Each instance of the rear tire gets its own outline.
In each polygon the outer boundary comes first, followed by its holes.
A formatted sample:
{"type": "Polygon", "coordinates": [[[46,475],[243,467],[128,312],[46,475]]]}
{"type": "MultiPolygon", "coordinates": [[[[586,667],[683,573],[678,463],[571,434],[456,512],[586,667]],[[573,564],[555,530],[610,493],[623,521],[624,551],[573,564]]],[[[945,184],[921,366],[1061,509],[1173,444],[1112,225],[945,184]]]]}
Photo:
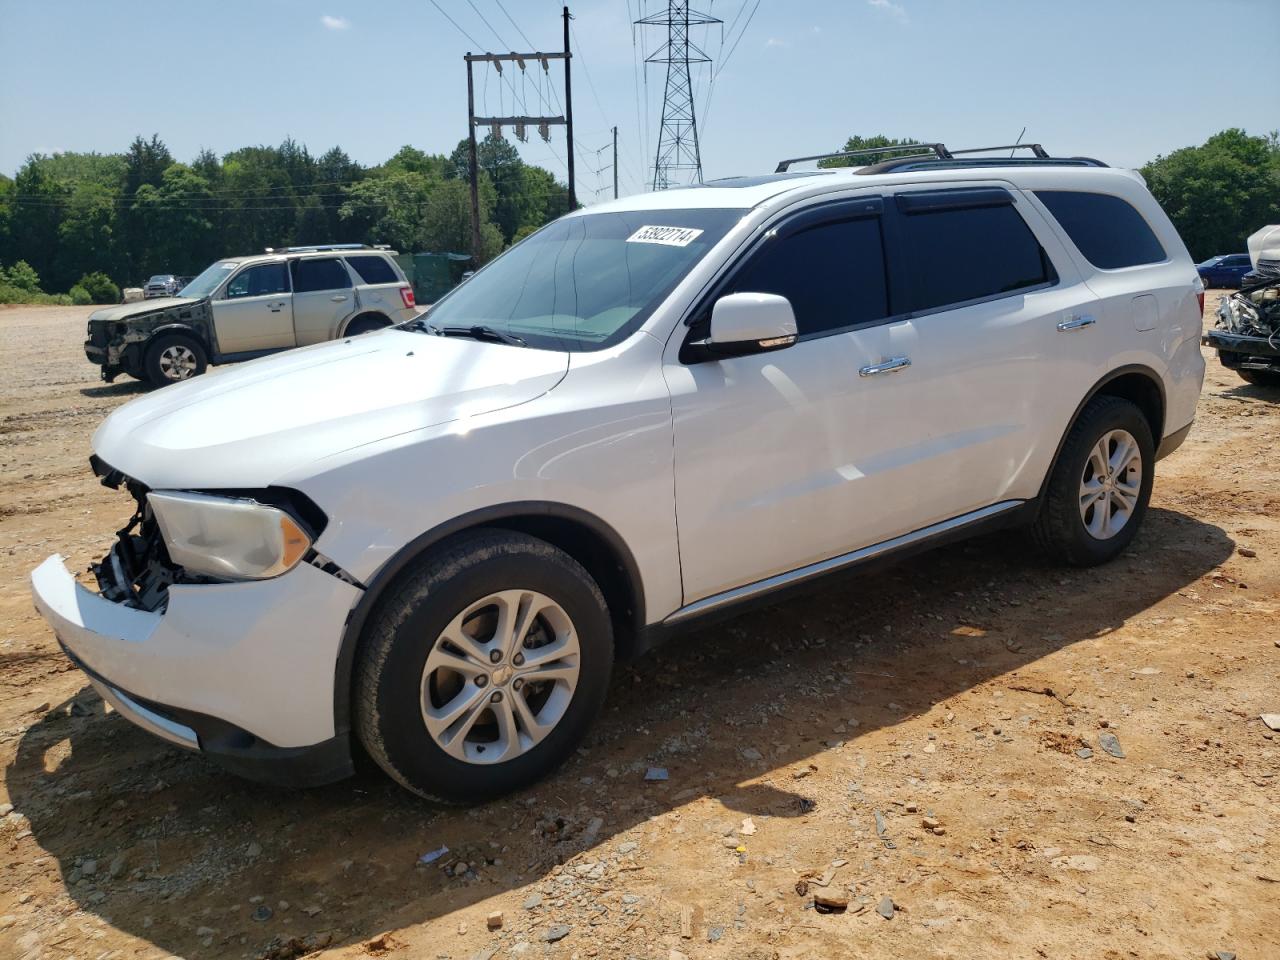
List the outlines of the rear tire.
{"type": "Polygon", "coordinates": [[[365,315],[354,318],[346,329],[344,336],[355,336],[390,326],[390,322],[387,318],[377,315],[365,315]]]}
{"type": "Polygon", "coordinates": [[[1238,374],[1245,382],[1261,387],[1280,388],[1280,371],[1269,371],[1237,369],[1238,374]]]}
{"type": "Polygon", "coordinates": [[[358,651],[354,683],[354,725],[359,742],[384,771],[406,788],[422,797],[448,803],[481,802],[532,784],[562,763],[574,750],[604,703],[615,650],[609,613],[597,584],[580,564],[547,542],[511,531],[481,530],[450,539],[403,572],[376,604],[358,651]]]}
{"type": "Polygon", "coordinates": [[[144,363],[145,378],[153,385],[159,387],[189,379],[204,373],[207,368],[207,354],[201,343],[189,335],[175,333],[158,336],[148,347],[144,363]]]}
{"type": "Polygon", "coordinates": [[[1154,477],[1155,447],[1150,427],[1141,410],[1127,399],[1100,395],[1088,403],[1072,427],[1052,471],[1043,503],[1032,530],[1036,541],[1051,556],[1073,566],[1095,566],[1118,557],[1133,539],[1145,515],[1154,477]]]}

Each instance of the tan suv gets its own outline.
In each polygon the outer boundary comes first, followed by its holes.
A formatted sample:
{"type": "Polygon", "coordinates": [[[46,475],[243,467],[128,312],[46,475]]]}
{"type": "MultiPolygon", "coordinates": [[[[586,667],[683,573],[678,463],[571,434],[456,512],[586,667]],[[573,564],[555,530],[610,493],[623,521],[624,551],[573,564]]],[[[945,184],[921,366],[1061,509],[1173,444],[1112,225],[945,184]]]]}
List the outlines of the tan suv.
{"type": "Polygon", "coordinates": [[[102,378],[109,382],[122,372],[158,385],[184,380],[204,372],[208,365],[237,362],[296,347],[359,334],[411,319],[417,314],[413,291],[389,249],[354,244],[268,249],[264,254],[218,260],[183,288],[177,296],[105,308],[90,315],[85,350],[88,359],[102,367],[102,378]]]}

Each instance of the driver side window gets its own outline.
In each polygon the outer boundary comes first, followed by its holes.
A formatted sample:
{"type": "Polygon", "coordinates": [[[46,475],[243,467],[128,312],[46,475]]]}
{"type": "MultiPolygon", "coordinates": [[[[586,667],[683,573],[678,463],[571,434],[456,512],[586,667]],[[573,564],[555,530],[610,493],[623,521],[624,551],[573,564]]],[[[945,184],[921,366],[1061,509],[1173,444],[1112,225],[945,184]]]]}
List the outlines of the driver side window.
{"type": "Polygon", "coordinates": [[[268,263],[250,267],[240,272],[227,284],[226,297],[230,299],[286,293],[289,293],[289,282],[285,263],[268,263]]]}

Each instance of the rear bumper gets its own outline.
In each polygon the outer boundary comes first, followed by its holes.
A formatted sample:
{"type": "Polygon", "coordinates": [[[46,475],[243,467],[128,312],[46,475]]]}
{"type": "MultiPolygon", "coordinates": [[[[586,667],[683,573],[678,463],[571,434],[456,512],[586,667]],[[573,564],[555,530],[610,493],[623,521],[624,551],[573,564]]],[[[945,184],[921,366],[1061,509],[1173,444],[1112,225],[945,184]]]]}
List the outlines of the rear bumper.
{"type": "Polygon", "coordinates": [[[85,672],[104,699],[130,721],[173,744],[204,753],[228,769],[253,779],[285,785],[311,785],[338,780],[352,771],[347,732],[334,727],[334,667],[341,628],[358,590],[308,565],[268,582],[170,587],[169,606],[164,613],[144,611],[107,600],[76,582],[59,557],[54,555],[31,573],[33,601],[71,659],[85,672]]]}

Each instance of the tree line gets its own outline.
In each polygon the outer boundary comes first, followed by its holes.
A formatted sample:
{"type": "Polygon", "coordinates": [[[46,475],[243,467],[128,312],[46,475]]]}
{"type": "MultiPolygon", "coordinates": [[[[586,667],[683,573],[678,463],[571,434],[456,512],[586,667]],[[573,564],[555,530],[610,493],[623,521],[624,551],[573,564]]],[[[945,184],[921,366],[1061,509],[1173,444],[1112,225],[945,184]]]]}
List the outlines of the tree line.
{"type": "MultiPolygon", "coordinates": [[[[1218,254],[1246,252],[1246,238],[1264,225],[1280,223],[1280,136],[1276,131],[1264,136],[1252,136],[1237,127],[1213,135],[1202,145],[1183,148],[1149,161],[1139,170],[1150,190],[1174,224],[1196,262],[1218,254]]],[[[841,150],[848,151],[895,147],[920,142],[909,138],[891,138],[882,135],[871,137],[851,136],[841,150]]],[[[900,152],[824,161],[823,166],[863,165],[906,155],[900,152]]]]}
{"type": "MultiPolygon", "coordinates": [[[[380,166],[362,167],[337,146],[317,157],[290,138],[278,146],[244,147],[220,157],[206,148],[189,163],[178,162],[158,136],[136,138],[124,153],[32,154],[12,178],[0,174],[0,289],[66,291],[78,285],[96,299],[110,294],[100,280],[136,286],[155,273],[194,275],[220,257],[256,253],[266,248],[329,242],[385,243],[402,252],[472,252],[467,140],[462,140],[450,155],[430,154],[407,145],[380,166]]],[[[550,171],[523,162],[510,142],[490,136],[479,143],[481,262],[568,209],[568,190],[550,171]]]]}
{"type": "MultiPolygon", "coordinates": [[[[154,273],[195,274],[220,257],[258,252],[264,248],[327,242],[385,243],[402,252],[472,252],[467,140],[446,156],[405,146],[382,165],[362,167],[337,146],[318,157],[290,138],[278,146],[247,146],[220,157],[205,149],[189,163],[179,163],[158,136],[136,138],[123,154],[74,153],[32,154],[13,178],[0,175],[0,300],[38,300],[41,291],[69,291],[78,303],[112,298],[116,285],[137,285],[154,273]]],[[[1139,171],[1179,231],[1195,259],[1244,250],[1246,236],[1265,224],[1280,223],[1280,136],[1252,136],[1239,129],[1227,129],[1196,145],[1153,159],[1139,171]]],[[[482,262],[569,209],[567,188],[548,170],[524,163],[510,142],[491,136],[479,143],[482,262]]],[[[916,142],[907,138],[850,136],[843,150],[887,147],[916,142]]],[[[872,163],[891,154],[823,162],[823,166],[872,163]]]]}

